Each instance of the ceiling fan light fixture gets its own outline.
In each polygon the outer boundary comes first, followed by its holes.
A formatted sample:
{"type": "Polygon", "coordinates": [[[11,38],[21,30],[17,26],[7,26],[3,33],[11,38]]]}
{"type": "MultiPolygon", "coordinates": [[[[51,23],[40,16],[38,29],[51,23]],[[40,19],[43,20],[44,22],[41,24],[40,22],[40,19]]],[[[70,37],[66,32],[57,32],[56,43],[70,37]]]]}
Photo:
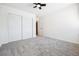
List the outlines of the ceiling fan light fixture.
{"type": "Polygon", "coordinates": [[[40,6],[41,5],[37,5],[38,9],[40,6]]]}
{"type": "Polygon", "coordinates": [[[35,6],[32,8],[39,8],[40,11],[44,5],[45,7],[46,5],[47,4],[39,3],[33,3],[35,6]]]}

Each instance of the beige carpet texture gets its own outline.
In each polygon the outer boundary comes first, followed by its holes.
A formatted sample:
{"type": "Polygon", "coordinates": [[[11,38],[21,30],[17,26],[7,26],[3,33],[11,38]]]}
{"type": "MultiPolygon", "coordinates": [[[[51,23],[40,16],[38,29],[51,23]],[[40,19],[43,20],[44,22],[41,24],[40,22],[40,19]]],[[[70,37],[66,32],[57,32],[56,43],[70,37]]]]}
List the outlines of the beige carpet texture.
{"type": "Polygon", "coordinates": [[[8,44],[3,44],[0,48],[0,56],[79,56],[79,44],[75,44],[67,42],[61,41],[62,40],[53,39],[45,37],[36,37],[36,38],[21,40],[12,42],[6,43],[8,44]]]}

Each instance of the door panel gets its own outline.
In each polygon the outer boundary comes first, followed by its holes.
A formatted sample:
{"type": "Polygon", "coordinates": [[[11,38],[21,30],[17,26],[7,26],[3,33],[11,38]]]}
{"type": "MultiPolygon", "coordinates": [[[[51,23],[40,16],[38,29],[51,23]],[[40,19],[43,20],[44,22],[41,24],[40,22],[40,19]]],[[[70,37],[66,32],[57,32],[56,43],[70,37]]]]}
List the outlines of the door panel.
{"type": "Polygon", "coordinates": [[[23,17],[22,21],[23,19],[23,39],[32,38],[32,18],[30,17],[23,17]]]}
{"type": "Polygon", "coordinates": [[[9,30],[8,33],[9,31],[9,41],[12,41],[21,40],[21,16],[15,14],[9,13],[8,14],[8,24],[9,28],[8,26],[9,30]]]}

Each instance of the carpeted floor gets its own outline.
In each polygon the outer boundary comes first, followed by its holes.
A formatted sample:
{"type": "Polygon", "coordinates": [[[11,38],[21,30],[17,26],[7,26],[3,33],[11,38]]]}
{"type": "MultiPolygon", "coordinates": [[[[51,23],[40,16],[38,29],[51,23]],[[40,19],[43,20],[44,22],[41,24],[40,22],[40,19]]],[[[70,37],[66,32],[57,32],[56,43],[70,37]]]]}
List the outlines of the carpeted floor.
{"type": "Polygon", "coordinates": [[[62,41],[60,40],[47,38],[45,37],[37,37],[35,38],[22,40],[13,42],[11,42],[7,44],[2,45],[2,47],[0,47],[0,56],[79,56],[79,44],[75,44],[67,42],[62,41]]]}

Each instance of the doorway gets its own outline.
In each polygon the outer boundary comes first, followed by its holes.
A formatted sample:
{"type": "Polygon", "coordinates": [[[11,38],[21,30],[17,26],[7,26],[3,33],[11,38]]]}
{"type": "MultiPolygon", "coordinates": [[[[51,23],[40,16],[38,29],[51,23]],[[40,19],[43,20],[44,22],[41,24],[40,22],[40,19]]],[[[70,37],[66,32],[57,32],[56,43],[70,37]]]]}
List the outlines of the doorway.
{"type": "Polygon", "coordinates": [[[38,37],[38,21],[36,21],[36,34],[38,37]]]}

